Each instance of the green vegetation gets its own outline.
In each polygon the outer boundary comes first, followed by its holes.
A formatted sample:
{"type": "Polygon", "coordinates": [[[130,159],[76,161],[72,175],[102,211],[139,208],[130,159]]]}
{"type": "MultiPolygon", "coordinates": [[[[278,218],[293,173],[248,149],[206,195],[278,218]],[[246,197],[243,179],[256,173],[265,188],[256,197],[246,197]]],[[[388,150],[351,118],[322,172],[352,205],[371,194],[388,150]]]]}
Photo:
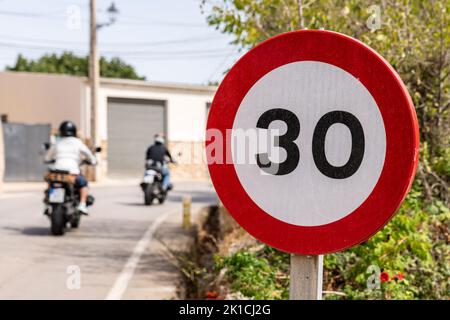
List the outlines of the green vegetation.
{"type": "MultiPolygon", "coordinates": [[[[450,121],[449,117],[450,95],[450,25],[449,21],[450,1],[395,0],[380,3],[381,27],[372,31],[365,25],[370,16],[369,8],[375,3],[367,0],[318,0],[303,2],[303,24],[310,29],[323,28],[340,32],[359,39],[381,53],[395,68],[407,86],[415,105],[419,121],[421,141],[420,162],[416,179],[409,195],[395,217],[378,233],[368,241],[347,251],[325,256],[324,290],[337,291],[346,296],[329,294],[326,298],[371,299],[450,299],[450,233],[449,189],[450,175],[450,121]],[[380,279],[380,289],[368,289],[368,282],[380,279]],[[381,274],[372,272],[369,266],[378,266],[381,274]]],[[[267,38],[283,32],[297,29],[299,24],[298,0],[203,0],[202,5],[210,25],[234,37],[234,44],[243,49],[251,48],[267,38]]],[[[231,289],[251,298],[286,298],[288,287],[285,279],[289,261],[287,254],[270,250],[266,247],[258,251],[234,253],[230,256],[217,259],[217,268],[226,268],[226,274],[231,284],[231,289]]]]}
{"type": "MultiPolygon", "coordinates": [[[[324,297],[330,299],[450,299],[450,267],[449,260],[450,254],[448,221],[450,221],[450,210],[439,201],[429,205],[424,209],[419,185],[416,183],[399,211],[383,230],[363,244],[352,248],[346,251],[325,256],[324,265],[324,290],[337,292],[341,295],[328,294],[324,297]],[[368,284],[379,281],[379,288],[370,289],[368,284]]],[[[289,294],[289,255],[266,246],[261,246],[248,250],[242,250],[225,257],[216,256],[216,274],[224,270],[232,292],[239,292],[246,297],[256,299],[286,299],[289,294]]]]}
{"type": "Polygon", "coordinates": [[[287,275],[289,267],[289,255],[281,253],[267,246],[264,246],[256,252],[240,251],[227,257],[216,256],[216,270],[227,269],[226,275],[229,279],[231,283],[231,290],[238,291],[246,297],[250,297],[256,299],[287,299],[289,295],[288,289],[289,279],[287,275]]]}
{"type": "Polygon", "coordinates": [[[450,210],[437,200],[434,204],[425,205],[421,197],[421,188],[417,182],[402,206],[396,215],[383,230],[363,244],[341,253],[327,255],[324,264],[325,270],[325,289],[337,290],[346,293],[348,298],[359,299],[441,299],[448,298],[450,293],[450,267],[448,259],[450,255],[448,240],[448,223],[450,219],[450,210]],[[378,266],[385,277],[375,274],[381,281],[381,290],[374,290],[368,289],[368,281],[372,273],[369,268],[372,265],[378,266]]]}
{"type": "MultiPolygon", "coordinates": [[[[69,52],[65,52],[60,55],[52,54],[45,55],[35,61],[33,60],[28,60],[21,55],[18,56],[15,65],[11,67],[7,67],[6,70],[11,71],[48,73],[65,74],[79,76],[88,76],[89,65],[88,61],[88,57],[79,57],[69,52]]],[[[113,58],[109,60],[101,56],[100,61],[100,73],[102,77],[117,78],[144,80],[145,78],[138,75],[132,66],[127,64],[119,58],[113,58]]]]}

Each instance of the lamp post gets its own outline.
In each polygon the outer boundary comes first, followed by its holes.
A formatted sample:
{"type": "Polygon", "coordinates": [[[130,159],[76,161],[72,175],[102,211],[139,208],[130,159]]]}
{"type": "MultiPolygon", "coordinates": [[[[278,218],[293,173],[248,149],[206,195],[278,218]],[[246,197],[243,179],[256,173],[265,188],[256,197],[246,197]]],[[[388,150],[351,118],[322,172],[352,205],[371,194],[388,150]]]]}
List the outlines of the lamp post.
{"type": "MultiPolygon", "coordinates": [[[[98,93],[100,77],[100,70],[97,46],[97,30],[101,29],[102,27],[109,26],[115,23],[119,12],[113,1],[107,11],[109,17],[109,21],[104,23],[97,23],[96,10],[96,0],[90,0],[90,44],[89,67],[90,97],[91,104],[90,105],[90,145],[94,151],[98,143],[97,136],[97,121],[98,99],[98,93]]],[[[94,174],[94,181],[96,178],[96,174],[94,174]]]]}

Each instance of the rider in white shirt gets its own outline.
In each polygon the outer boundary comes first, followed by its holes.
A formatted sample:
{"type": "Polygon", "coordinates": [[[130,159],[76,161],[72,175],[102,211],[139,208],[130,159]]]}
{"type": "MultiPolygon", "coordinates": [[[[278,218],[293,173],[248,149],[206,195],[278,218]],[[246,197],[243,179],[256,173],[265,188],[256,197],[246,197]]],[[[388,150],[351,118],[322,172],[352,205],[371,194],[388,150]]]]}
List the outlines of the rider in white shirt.
{"type": "Polygon", "coordinates": [[[78,209],[81,213],[88,214],[88,211],[86,203],[88,195],[88,184],[86,179],[80,172],[80,165],[83,160],[94,166],[97,162],[95,157],[89,149],[77,136],[77,129],[74,123],[70,121],[66,121],[61,124],[59,129],[60,137],[55,144],[52,145],[45,156],[45,161],[48,162],[54,161],[50,169],[53,170],[57,170],[66,171],[76,176],[75,187],[79,189],[80,197],[80,202],[78,209]]]}

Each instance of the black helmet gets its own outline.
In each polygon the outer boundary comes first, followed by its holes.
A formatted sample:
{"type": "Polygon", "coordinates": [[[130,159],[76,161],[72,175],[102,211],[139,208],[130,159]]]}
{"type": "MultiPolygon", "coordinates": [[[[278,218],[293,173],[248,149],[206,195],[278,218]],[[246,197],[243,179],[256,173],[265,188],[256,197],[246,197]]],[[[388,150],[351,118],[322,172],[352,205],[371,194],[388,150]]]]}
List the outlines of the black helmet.
{"type": "Polygon", "coordinates": [[[77,134],[77,129],[75,124],[71,121],[66,121],[62,122],[59,128],[60,136],[65,137],[75,137],[77,134]]]}

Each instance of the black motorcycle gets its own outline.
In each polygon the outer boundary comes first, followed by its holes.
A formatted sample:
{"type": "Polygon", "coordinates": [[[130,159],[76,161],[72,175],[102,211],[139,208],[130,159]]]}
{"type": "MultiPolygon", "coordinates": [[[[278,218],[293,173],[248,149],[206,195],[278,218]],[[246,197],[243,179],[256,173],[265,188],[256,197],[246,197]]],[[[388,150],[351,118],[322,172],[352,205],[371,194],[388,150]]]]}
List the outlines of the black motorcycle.
{"type": "Polygon", "coordinates": [[[145,205],[152,205],[155,199],[157,200],[159,204],[163,204],[167,197],[168,191],[172,189],[172,184],[165,190],[162,183],[163,179],[162,170],[162,163],[148,160],[145,167],[145,171],[142,183],[140,185],[144,194],[144,201],[145,205]]]}
{"type": "MultiPolygon", "coordinates": [[[[48,187],[45,193],[44,203],[46,204],[46,209],[44,213],[50,218],[51,224],[51,231],[53,235],[64,235],[67,224],[70,224],[71,228],[78,228],[80,224],[81,214],[77,209],[80,199],[79,193],[75,185],[75,176],[66,171],[51,170],[46,176],[45,179],[48,183],[48,187]]],[[[87,199],[86,205],[89,206],[93,205],[94,201],[94,197],[90,194],[87,199]]]]}
{"type": "MultiPolygon", "coordinates": [[[[51,222],[51,233],[54,235],[64,235],[67,226],[69,223],[71,228],[79,228],[82,213],[77,210],[80,200],[79,190],[75,186],[75,182],[76,176],[67,171],[57,170],[49,170],[43,179],[48,183],[48,187],[45,191],[45,195],[44,202],[46,206],[44,214],[48,216],[51,222]]],[[[91,195],[88,195],[86,203],[87,206],[93,206],[95,198],[91,195]]],[[[80,165],[89,165],[90,163],[84,160],[80,165]]],[[[49,145],[45,144],[45,149],[48,149],[49,145]]],[[[95,150],[100,153],[100,147],[95,150]]]]}

